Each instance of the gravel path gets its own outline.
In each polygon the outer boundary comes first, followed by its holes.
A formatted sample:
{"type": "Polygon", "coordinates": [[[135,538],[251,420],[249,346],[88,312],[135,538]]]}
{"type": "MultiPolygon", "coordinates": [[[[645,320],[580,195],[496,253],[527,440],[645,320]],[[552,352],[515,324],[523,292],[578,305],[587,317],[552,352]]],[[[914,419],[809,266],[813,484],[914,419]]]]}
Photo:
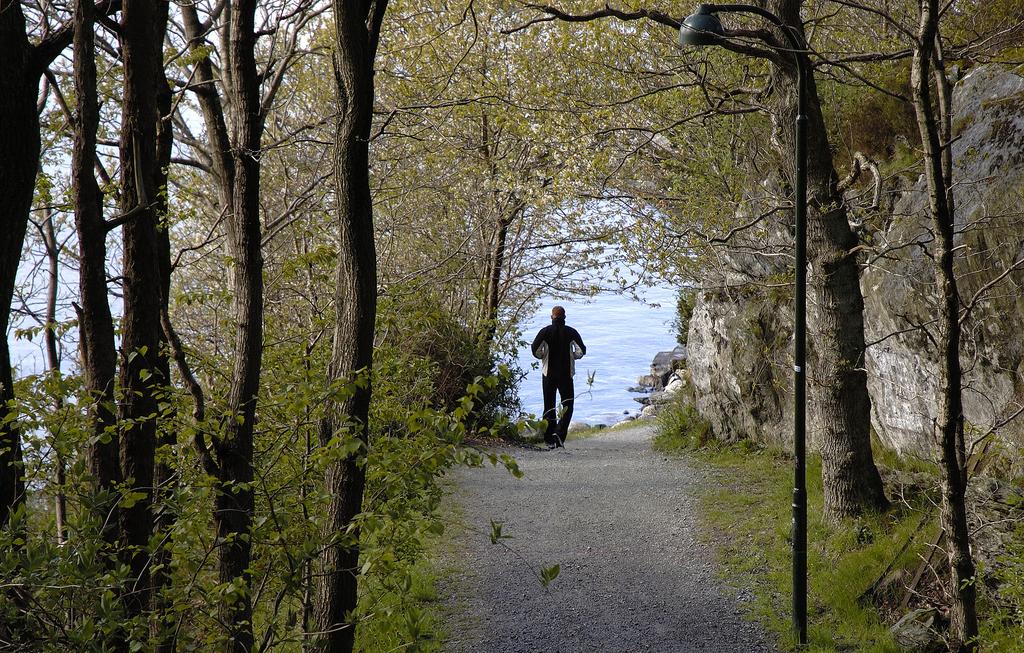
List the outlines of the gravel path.
{"type": "Polygon", "coordinates": [[[448,649],[454,653],[699,652],[758,653],[776,650],[761,628],[741,618],[741,597],[725,589],[715,575],[712,552],[697,542],[697,504],[693,490],[701,481],[700,474],[683,460],[665,458],[651,450],[652,427],[638,426],[567,443],[567,448],[554,451],[512,450],[526,476],[518,481],[502,469],[462,469],[455,473],[453,499],[458,520],[448,562],[454,571],[441,588],[450,627],[448,649]],[[545,590],[531,570],[558,563],[561,575],[545,590]],[[502,522],[507,547],[490,543],[490,522],[502,522]]]}

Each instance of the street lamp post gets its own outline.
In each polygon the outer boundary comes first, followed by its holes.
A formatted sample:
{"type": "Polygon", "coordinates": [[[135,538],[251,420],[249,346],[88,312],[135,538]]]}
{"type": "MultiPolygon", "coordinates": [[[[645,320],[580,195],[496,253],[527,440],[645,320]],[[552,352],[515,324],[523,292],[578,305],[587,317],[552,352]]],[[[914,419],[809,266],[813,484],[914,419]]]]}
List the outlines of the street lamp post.
{"type": "Polygon", "coordinates": [[[795,159],[796,174],[795,185],[795,215],[796,221],[795,258],[794,411],[794,445],[795,465],[794,474],[792,539],[793,543],[793,563],[792,580],[793,626],[800,644],[807,644],[807,510],[806,487],[806,386],[805,377],[806,315],[806,168],[807,151],[806,136],[807,121],[805,99],[805,66],[800,52],[805,50],[799,35],[774,14],[756,6],[743,4],[701,4],[680,26],[679,41],[681,45],[703,46],[719,44],[726,35],[717,14],[726,12],[756,14],[777,25],[791,47],[797,66],[798,108],[796,120],[795,159]]]}

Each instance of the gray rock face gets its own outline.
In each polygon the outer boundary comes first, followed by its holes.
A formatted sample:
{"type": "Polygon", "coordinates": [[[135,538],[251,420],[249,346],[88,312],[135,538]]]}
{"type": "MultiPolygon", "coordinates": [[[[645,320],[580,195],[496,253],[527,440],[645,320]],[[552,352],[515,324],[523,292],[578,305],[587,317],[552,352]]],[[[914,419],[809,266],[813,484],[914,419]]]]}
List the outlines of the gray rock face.
{"type": "Polygon", "coordinates": [[[785,216],[773,209],[781,203],[777,182],[767,181],[746,191],[744,205],[738,215],[738,222],[754,225],[733,235],[731,249],[720,254],[714,277],[705,279],[702,291],[698,292],[688,331],[688,366],[691,376],[695,407],[700,415],[710,423],[716,437],[731,441],[747,438],[784,447],[792,438],[792,362],[791,349],[792,315],[791,290],[778,283],[782,279],[790,279],[792,240],[785,216]],[[779,290],[761,291],[765,287],[779,290]],[[757,216],[770,216],[760,221],[757,216]]]}
{"type": "MultiPolygon", "coordinates": [[[[957,270],[961,299],[966,304],[980,297],[965,326],[961,360],[965,372],[964,409],[967,423],[984,433],[1018,409],[1024,345],[1020,332],[1024,316],[1024,270],[1011,272],[999,280],[1024,254],[1024,78],[995,67],[981,67],[967,74],[954,91],[955,140],[952,146],[958,253],[957,270]],[[988,293],[984,288],[997,283],[988,293]]],[[[937,355],[930,338],[936,336],[932,321],[938,297],[933,281],[932,263],[920,245],[899,248],[864,271],[861,284],[865,299],[866,338],[870,344],[866,359],[873,405],[873,426],[884,443],[902,453],[929,457],[934,446],[930,427],[936,414],[937,355]]],[[[921,177],[897,200],[890,222],[873,235],[878,246],[923,243],[931,239],[926,183],[921,177]]],[[[1001,441],[1015,441],[1023,431],[1020,421],[1000,430],[1001,441]]]]}
{"type": "MultiPolygon", "coordinates": [[[[965,329],[962,360],[966,377],[964,397],[966,421],[983,433],[1016,411],[1024,395],[1024,269],[1008,271],[1024,257],[1024,78],[997,67],[981,67],[968,73],[955,87],[953,154],[958,234],[960,290],[965,306],[978,297],[965,329]]],[[[742,233],[735,254],[725,253],[717,278],[706,280],[695,304],[688,337],[688,362],[698,413],[712,424],[717,437],[729,440],[744,438],[786,446],[792,429],[792,305],[790,296],[770,296],[779,278],[791,279],[791,258],[757,253],[791,251],[792,239],[783,220],[765,221],[742,233]],[[753,293],[735,287],[751,280],[770,290],[753,293]]],[[[904,454],[931,456],[937,359],[931,338],[937,297],[925,244],[931,239],[924,178],[898,185],[903,190],[879,224],[868,223],[864,239],[885,256],[868,258],[860,284],[865,298],[866,357],[874,428],[885,444],[904,454]]],[[[766,204],[779,205],[766,183],[748,196],[750,216],[766,204]]],[[[998,429],[999,440],[1009,444],[1024,441],[1024,419],[998,429]]],[[[810,338],[809,382],[813,383],[814,338],[810,338]]]]}
{"type": "Polygon", "coordinates": [[[696,410],[710,424],[718,439],[733,441],[747,438],[783,446],[792,432],[791,380],[787,375],[786,359],[793,321],[776,306],[759,301],[745,301],[738,291],[702,292],[695,305],[688,337],[690,354],[688,365],[691,374],[696,410]]]}

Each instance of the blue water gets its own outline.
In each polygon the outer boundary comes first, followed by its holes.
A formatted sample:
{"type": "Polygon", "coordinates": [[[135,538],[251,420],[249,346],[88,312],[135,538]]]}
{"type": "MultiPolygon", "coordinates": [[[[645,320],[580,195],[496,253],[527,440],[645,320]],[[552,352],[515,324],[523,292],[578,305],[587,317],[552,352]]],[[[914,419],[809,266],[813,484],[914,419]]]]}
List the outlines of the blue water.
{"type": "MultiPolygon", "coordinates": [[[[567,323],[579,331],[588,349],[587,356],[577,361],[575,379],[576,399],[573,421],[589,424],[612,424],[622,420],[627,414],[636,414],[641,406],[631,398],[641,395],[628,393],[628,388],[635,386],[637,377],[648,374],[651,360],[657,352],[672,349],[676,344],[671,322],[675,313],[676,292],[673,288],[661,286],[643,289],[640,293],[645,301],[641,303],[628,296],[608,293],[583,301],[544,301],[536,314],[524,323],[523,336],[529,343],[540,328],[550,323],[550,307],[556,303],[566,307],[567,323]],[[589,372],[595,373],[593,387],[586,386],[589,372]]],[[[519,393],[524,411],[538,415],[542,414],[541,373],[527,346],[519,351],[518,365],[528,374],[520,383],[519,393]]],[[[9,333],[9,341],[12,346],[12,361],[18,368],[18,376],[44,372],[45,356],[40,338],[29,341],[15,338],[9,333]]],[[[65,363],[71,363],[71,354],[65,351],[65,363]]]]}
{"type": "MultiPolygon", "coordinates": [[[[523,325],[523,336],[530,343],[540,328],[550,323],[550,307],[555,304],[565,306],[567,314],[567,324],[577,329],[587,347],[587,355],[576,362],[575,388],[576,394],[573,421],[589,424],[612,424],[638,412],[641,407],[633,398],[641,395],[628,393],[628,388],[635,386],[638,377],[649,373],[651,360],[658,351],[670,350],[677,344],[671,324],[675,314],[676,290],[668,287],[652,287],[642,291],[644,304],[624,295],[601,294],[585,302],[545,301],[534,316],[523,325]],[[588,388],[587,379],[590,372],[594,373],[594,385],[588,388]]],[[[519,352],[518,363],[529,375],[521,382],[519,393],[524,411],[538,415],[542,413],[541,372],[528,346],[519,352]]]]}

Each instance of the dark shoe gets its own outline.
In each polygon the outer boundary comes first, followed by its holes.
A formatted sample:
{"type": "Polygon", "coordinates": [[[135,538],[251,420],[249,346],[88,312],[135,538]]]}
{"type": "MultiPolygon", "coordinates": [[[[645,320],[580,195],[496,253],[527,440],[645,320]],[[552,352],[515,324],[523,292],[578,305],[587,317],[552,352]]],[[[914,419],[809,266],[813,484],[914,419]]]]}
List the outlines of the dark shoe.
{"type": "Polygon", "coordinates": [[[548,442],[546,445],[547,450],[552,450],[556,449],[560,445],[553,442],[548,442]]]}

